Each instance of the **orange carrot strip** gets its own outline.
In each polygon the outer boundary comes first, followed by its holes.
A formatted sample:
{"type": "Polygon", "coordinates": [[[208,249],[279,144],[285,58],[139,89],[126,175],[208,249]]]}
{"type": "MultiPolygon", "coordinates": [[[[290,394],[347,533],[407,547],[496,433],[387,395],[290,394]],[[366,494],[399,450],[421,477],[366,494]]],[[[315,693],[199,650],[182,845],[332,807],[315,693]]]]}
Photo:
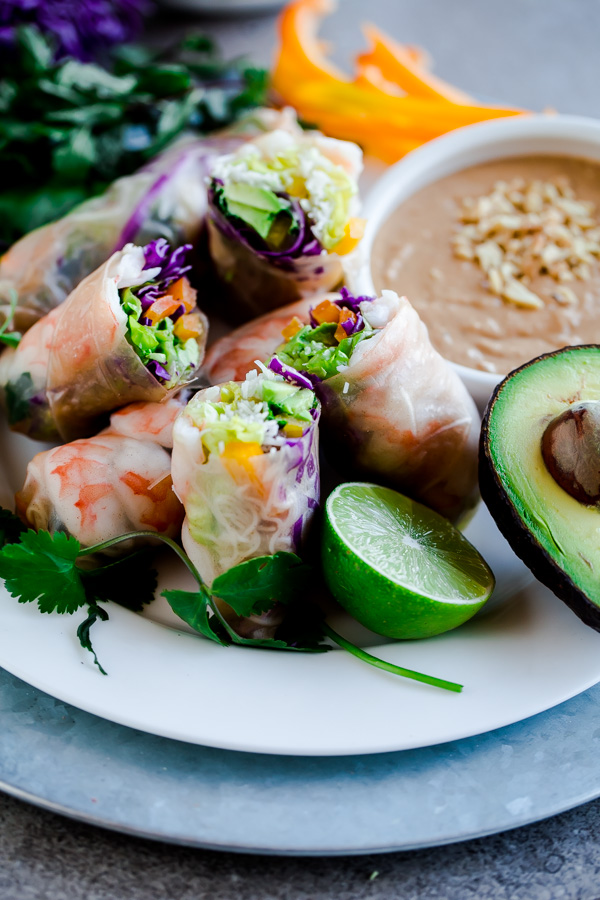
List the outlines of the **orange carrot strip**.
{"type": "Polygon", "coordinates": [[[418,96],[441,99],[456,103],[468,103],[472,100],[468,95],[421,68],[415,65],[405,48],[371,24],[364,24],[363,29],[364,34],[373,43],[372,54],[372,62],[376,62],[385,77],[396,83],[409,93],[418,96]]]}
{"type": "Polygon", "coordinates": [[[296,334],[304,327],[303,324],[298,317],[294,316],[288,324],[282,330],[282,335],[286,341],[292,338],[296,334]]]}
{"type": "Polygon", "coordinates": [[[326,299],[313,308],[312,315],[318,324],[331,323],[335,323],[339,322],[341,313],[341,308],[329,300],[326,299]]]}
{"type": "Polygon", "coordinates": [[[175,323],[173,330],[174,334],[182,341],[186,341],[191,338],[197,338],[202,334],[203,326],[199,314],[183,314],[175,323]]]}
{"type": "Polygon", "coordinates": [[[157,299],[143,314],[154,324],[171,315],[180,307],[181,302],[167,294],[157,299]]]}
{"type": "Polygon", "coordinates": [[[183,304],[187,313],[192,311],[196,305],[197,291],[191,285],[186,277],[182,277],[168,287],[168,292],[180,305],[183,304]]]}
{"type": "Polygon", "coordinates": [[[348,336],[346,331],[343,326],[343,322],[348,321],[357,322],[357,315],[351,310],[347,308],[342,308],[338,326],[335,332],[334,336],[339,343],[348,336]]]}

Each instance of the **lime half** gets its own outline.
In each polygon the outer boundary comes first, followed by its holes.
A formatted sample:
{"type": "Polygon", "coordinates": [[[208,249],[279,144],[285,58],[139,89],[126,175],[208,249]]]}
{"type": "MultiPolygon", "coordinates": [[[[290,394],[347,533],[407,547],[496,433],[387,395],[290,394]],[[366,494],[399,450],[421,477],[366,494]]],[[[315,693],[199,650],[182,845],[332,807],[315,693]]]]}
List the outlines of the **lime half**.
{"type": "Polygon", "coordinates": [[[322,550],[322,558],[325,580],[334,597],[356,619],[374,632],[397,639],[409,639],[429,637],[455,628],[473,616],[490,596],[495,583],[493,574],[481,555],[450,522],[428,508],[390,489],[372,484],[354,482],[342,484],[333,491],[326,503],[322,550]]]}

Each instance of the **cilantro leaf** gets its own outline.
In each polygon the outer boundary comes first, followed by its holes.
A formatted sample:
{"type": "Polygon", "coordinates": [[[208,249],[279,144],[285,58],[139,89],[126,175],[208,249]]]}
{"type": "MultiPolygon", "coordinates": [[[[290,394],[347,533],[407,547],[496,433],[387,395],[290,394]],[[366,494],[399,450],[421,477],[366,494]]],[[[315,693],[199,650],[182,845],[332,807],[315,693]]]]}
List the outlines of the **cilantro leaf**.
{"type": "Polygon", "coordinates": [[[29,372],[23,372],[16,381],[9,381],[5,386],[5,397],[9,424],[14,425],[28,417],[30,412],[30,401],[36,395],[37,391],[29,372]]]}
{"type": "Polygon", "coordinates": [[[88,615],[84,621],[80,623],[77,629],[77,636],[82,647],[90,652],[93,656],[95,664],[103,675],[108,675],[100,663],[91,642],[90,634],[90,630],[93,624],[99,619],[102,621],[108,621],[109,616],[106,610],[96,604],[92,603],[88,605],[88,615]]]}
{"type": "Polygon", "coordinates": [[[81,547],[77,540],[61,532],[52,535],[44,531],[37,532],[30,530],[22,534],[20,543],[7,544],[0,552],[0,577],[5,579],[8,592],[20,602],[36,602],[40,611],[45,613],[56,612],[61,613],[72,612],[86,603],[86,595],[81,581],[80,572],[75,563],[81,547]]]}
{"type": "Polygon", "coordinates": [[[195,592],[176,590],[167,590],[162,593],[169,603],[174,612],[189,625],[204,636],[224,646],[228,646],[231,642],[220,622],[213,616],[209,616],[208,606],[210,598],[204,591],[195,592]]]}
{"type": "Polygon", "coordinates": [[[157,574],[150,564],[152,550],[142,549],[102,566],[89,570],[80,570],[80,577],[87,596],[94,597],[96,601],[112,601],[136,613],[153,600],[157,582],[157,574]]]}
{"type": "Polygon", "coordinates": [[[215,579],[211,589],[213,594],[230,605],[239,616],[259,615],[269,609],[277,602],[287,605],[306,595],[312,573],[312,569],[293,553],[279,552],[273,555],[255,558],[242,563],[230,569],[215,579]]]}
{"type": "Polygon", "coordinates": [[[27,529],[21,520],[14,514],[10,510],[0,507],[0,548],[7,544],[15,543],[20,540],[21,536],[27,529]]]}

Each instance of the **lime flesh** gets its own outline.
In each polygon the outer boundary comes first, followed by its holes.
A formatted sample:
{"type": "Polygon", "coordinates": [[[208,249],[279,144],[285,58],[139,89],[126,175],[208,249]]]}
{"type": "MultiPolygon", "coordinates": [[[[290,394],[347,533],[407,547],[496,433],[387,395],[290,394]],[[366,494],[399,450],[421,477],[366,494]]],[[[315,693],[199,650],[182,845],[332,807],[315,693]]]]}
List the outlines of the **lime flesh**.
{"type": "Polygon", "coordinates": [[[390,489],[367,483],[345,483],[336,488],[327,500],[322,545],[322,560],[325,580],[334,597],[354,618],[374,632],[397,639],[413,639],[433,636],[455,628],[473,616],[489,598],[494,586],[494,576],[480,554],[450,522],[428,508],[390,489]]]}

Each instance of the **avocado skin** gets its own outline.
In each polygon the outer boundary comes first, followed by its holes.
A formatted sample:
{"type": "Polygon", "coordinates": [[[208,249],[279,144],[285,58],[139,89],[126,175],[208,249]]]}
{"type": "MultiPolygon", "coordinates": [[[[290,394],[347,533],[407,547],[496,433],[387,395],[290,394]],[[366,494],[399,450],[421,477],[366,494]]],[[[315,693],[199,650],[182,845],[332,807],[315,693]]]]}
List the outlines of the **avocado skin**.
{"type": "Polygon", "coordinates": [[[589,598],[555,562],[528,530],[515,510],[495,469],[491,456],[489,427],[490,417],[497,399],[507,381],[514,375],[534,365],[539,361],[562,354],[568,349],[590,349],[600,351],[600,345],[579,345],[573,348],[563,348],[538,357],[511,372],[496,387],[487,405],[481,427],[478,464],[480,493],[498,528],[516,554],[528,567],[536,578],[565,603],[586,625],[600,632],[600,608],[594,603],[589,598]]]}

